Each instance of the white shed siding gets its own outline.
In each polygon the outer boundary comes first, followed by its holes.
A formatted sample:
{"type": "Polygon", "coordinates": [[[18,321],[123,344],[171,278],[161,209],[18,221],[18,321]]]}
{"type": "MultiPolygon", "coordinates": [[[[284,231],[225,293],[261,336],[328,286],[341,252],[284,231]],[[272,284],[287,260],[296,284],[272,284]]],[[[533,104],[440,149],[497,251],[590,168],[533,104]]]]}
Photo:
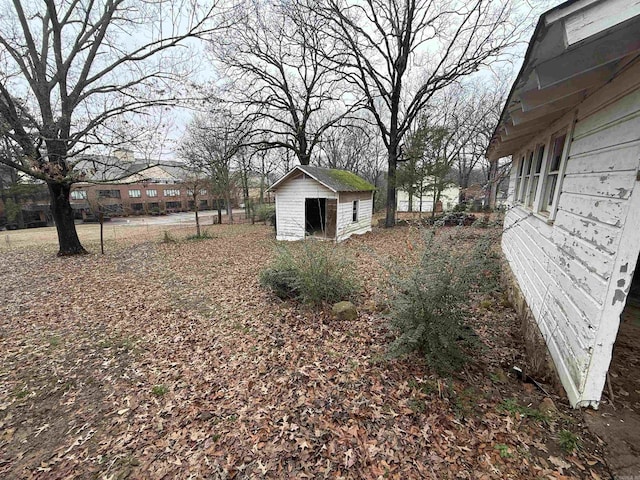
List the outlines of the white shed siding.
{"type": "MultiPolygon", "coordinates": [[[[640,245],[640,229],[637,224],[624,228],[630,213],[630,200],[635,202],[634,210],[640,209],[640,191],[634,190],[640,159],[640,87],[637,82],[640,66],[636,65],[594,94],[579,105],[555,219],[551,226],[545,218],[519,206],[512,208],[505,219],[503,247],[506,257],[545,339],[571,403],[575,405],[598,405],[624,302],[615,291],[617,285],[626,285],[625,296],[631,280],[640,245]],[[622,249],[633,261],[626,269],[618,258],[622,249]]],[[[561,124],[553,127],[536,138],[535,142],[544,142],[561,124]]],[[[509,200],[512,204],[516,172],[514,167],[510,181],[509,200]]],[[[639,217],[638,211],[630,214],[639,217]]]]}
{"type": "Polygon", "coordinates": [[[337,241],[341,241],[354,234],[362,234],[371,231],[371,226],[373,203],[373,192],[356,192],[352,193],[346,192],[341,192],[337,207],[337,241]],[[353,201],[359,200],[358,222],[353,222],[353,201]]]}
{"type": "Polygon", "coordinates": [[[289,179],[276,189],[276,224],[277,232],[276,236],[277,240],[291,240],[289,241],[302,240],[305,238],[305,198],[329,198],[338,199],[338,194],[325,187],[316,181],[306,176],[289,179]]]}

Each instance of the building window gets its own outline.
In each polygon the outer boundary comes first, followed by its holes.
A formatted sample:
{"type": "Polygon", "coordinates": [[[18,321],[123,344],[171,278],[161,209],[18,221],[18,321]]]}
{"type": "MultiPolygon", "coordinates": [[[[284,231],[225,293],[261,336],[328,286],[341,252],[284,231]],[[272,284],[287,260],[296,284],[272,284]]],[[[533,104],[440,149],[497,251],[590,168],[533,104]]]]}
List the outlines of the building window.
{"type": "Polygon", "coordinates": [[[530,181],[527,204],[527,208],[533,208],[534,202],[540,179],[542,163],[543,163],[545,146],[543,145],[539,145],[534,160],[531,166],[530,181]]]}
{"type": "Polygon", "coordinates": [[[518,199],[519,202],[524,203],[526,198],[526,194],[529,183],[531,176],[531,169],[533,158],[534,153],[535,152],[531,151],[527,153],[525,162],[524,162],[522,174],[523,174],[519,190],[518,199]]]}
{"type": "Polygon", "coordinates": [[[157,190],[155,189],[147,189],[146,192],[147,197],[157,197],[157,190]]]}
{"type": "Polygon", "coordinates": [[[98,190],[97,194],[98,198],[121,198],[120,190],[98,190]]]}
{"type": "Polygon", "coordinates": [[[352,212],[352,222],[357,222],[358,220],[359,201],[358,200],[354,200],[356,201],[353,201],[352,212]]]}
{"type": "Polygon", "coordinates": [[[525,156],[523,155],[519,160],[517,167],[516,174],[516,182],[514,191],[513,196],[514,202],[517,202],[518,200],[519,193],[522,182],[523,169],[524,169],[525,156]]]}
{"type": "Polygon", "coordinates": [[[140,198],[141,196],[141,190],[137,189],[130,189],[128,193],[130,198],[140,198]]]}
{"type": "Polygon", "coordinates": [[[164,189],[164,196],[167,197],[171,197],[180,196],[180,190],[178,189],[164,189]]]}
{"type": "Polygon", "coordinates": [[[207,194],[207,190],[205,189],[200,189],[199,195],[200,194],[202,196],[206,196],[207,194]]]}
{"type": "Polygon", "coordinates": [[[166,208],[169,209],[181,209],[182,207],[182,203],[178,201],[174,201],[170,202],[166,202],[166,208]]]}
{"type": "Polygon", "coordinates": [[[551,151],[552,155],[549,159],[549,166],[547,170],[544,195],[541,210],[544,212],[549,213],[553,204],[554,199],[557,188],[561,163],[563,155],[566,138],[566,132],[553,137],[551,144],[551,151]]]}
{"type": "Polygon", "coordinates": [[[83,190],[74,190],[76,191],[72,191],[70,196],[72,200],[82,200],[87,199],[87,192],[83,190]]]}

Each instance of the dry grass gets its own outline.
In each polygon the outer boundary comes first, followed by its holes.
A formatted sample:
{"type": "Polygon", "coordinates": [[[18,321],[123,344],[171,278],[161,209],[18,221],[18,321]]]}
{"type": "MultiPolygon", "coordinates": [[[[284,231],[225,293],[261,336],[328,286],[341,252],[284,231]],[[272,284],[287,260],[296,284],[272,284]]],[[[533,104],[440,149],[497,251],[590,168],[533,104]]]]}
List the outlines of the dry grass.
{"type": "MultiPolygon", "coordinates": [[[[180,236],[195,233],[195,226],[188,226],[177,224],[139,225],[113,224],[105,223],[104,228],[104,240],[107,245],[120,241],[156,240],[162,238],[165,231],[180,236]]],[[[55,249],[58,241],[55,227],[43,227],[45,228],[26,229],[0,232],[0,252],[5,252],[13,250],[20,250],[32,247],[41,247],[55,249]]],[[[82,244],[89,249],[97,248],[100,240],[100,224],[78,224],[76,228],[82,244]]],[[[215,229],[217,226],[203,225],[202,229],[215,229]]]]}

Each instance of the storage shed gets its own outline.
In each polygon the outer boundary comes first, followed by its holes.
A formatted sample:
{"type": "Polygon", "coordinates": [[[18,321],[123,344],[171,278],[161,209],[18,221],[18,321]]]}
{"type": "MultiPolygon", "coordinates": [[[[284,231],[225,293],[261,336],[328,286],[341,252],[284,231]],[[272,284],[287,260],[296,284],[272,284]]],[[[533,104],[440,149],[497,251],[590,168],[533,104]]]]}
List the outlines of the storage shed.
{"type": "Polygon", "coordinates": [[[520,308],[523,319],[529,318],[542,335],[556,371],[572,405],[597,407],[600,402],[623,311],[637,301],[630,292],[637,291],[638,277],[634,278],[640,247],[640,193],[638,168],[640,161],[640,2],[625,0],[570,0],[541,15],[522,66],[486,154],[491,161],[511,155],[513,160],[509,191],[509,209],[505,219],[502,247],[512,274],[514,297],[521,299],[520,308]]]}
{"type": "Polygon", "coordinates": [[[316,238],[329,239],[340,242],[354,234],[360,234],[371,231],[374,186],[358,176],[348,171],[307,166],[296,166],[275,183],[270,190],[275,192],[276,204],[276,239],[289,241],[302,240],[310,236],[316,238]]]}

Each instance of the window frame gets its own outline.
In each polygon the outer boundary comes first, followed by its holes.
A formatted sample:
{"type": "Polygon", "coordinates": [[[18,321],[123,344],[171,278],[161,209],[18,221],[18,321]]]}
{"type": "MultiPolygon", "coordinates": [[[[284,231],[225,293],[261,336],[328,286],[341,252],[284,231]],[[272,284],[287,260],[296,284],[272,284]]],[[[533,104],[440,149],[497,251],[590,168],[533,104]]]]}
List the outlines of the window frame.
{"type": "Polygon", "coordinates": [[[354,200],[352,203],[352,223],[357,223],[359,220],[359,200],[354,200]]]}
{"type": "Polygon", "coordinates": [[[571,143],[576,122],[576,111],[570,116],[565,116],[537,138],[538,142],[528,145],[515,155],[518,159],[516,164],[513,206],[518,206],[545,220],[548,224],[552,224],[557,213],[560,196],[562,192],[562,185],[570,152],[571,143]],[[555,154],[557,147],[556,140],[564,137],[559,154],[555,154]],[[549,180],[555,176],[555,182],[552,188],[549,180]],[[540,173],[535,172],[541,159],[540,173]],[[553,162],[557,157],[557,167],[553,162]],[[549,170],[555,166],[556,170],[549,170]],[[537,177],[537,182],[533,181],[537,177]]]}
{"type": "Polygon", "coordinates": [[[180,197],[181,193],[180,189],[164,189],[163,194],[164,197],[180,197]]]}
{"type": "Polygon", "coordinates": [[[87,191],[85,190],[72,190],[70,194],[70,199],[73,200],[87,200],[88,198],[87,191]]]}
{"type": "Polygon", "coordinates": [[[521,185],[520,183],[517,199],[517,203],[523,206],[526,204],[526,193],[528,189],[529,185],[529,175],[533,158],[534,152],[531,148],[527,148],[523,160],[522,170],[521,185]]]}
{"type": "Polygon", "coordinates": [[[575,119],[575,114],[573,120],[569,125],[555,131],[550,135],[549,144],[550,146],[545,167],[544,184],[544,190],[540,204],[539,213],[548,218],[549,222],[555,219],[559,197],[562,189],[562,183],[568,157],[575,119]],[[557,170],[551,170],[554,160],[556,148],[556,141],[564,136],[562,149],[558,157],[558,161],[557,170]],[[549,180],[551,176],[555,176],[555,182],[551,193],[548,192],[550,185],[549,180]],[[547,204],[547,198],[550,202],[547,204]]]}
{"type": "Polygon", "coordinates": [[[97,198],[100,199],[120,199],[122,198],[121,193],[119,189],[110,189],[108,190],[98,190],[97,193],[97,198]]]}
{"type": "Polygon", "coordinates": [[[530,167],[530,177],[526,197],[525,208],[536,211],[540,181],[541,180],[546,152],[546,143],[541,143],[536,145],[534,150],[533,160],[530,167]]]}

